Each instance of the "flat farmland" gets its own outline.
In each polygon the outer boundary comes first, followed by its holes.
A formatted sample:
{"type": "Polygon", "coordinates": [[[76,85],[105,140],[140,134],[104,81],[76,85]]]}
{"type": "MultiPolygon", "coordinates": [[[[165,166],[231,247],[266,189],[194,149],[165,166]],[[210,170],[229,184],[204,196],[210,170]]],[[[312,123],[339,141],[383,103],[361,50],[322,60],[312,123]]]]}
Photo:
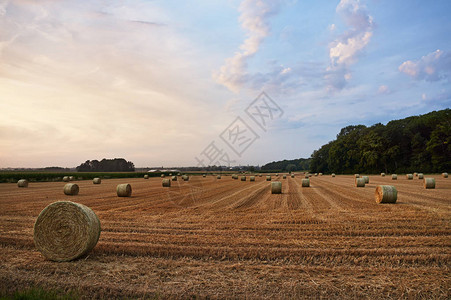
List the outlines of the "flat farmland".
{"type": "Polygon", "coordinates": [[[270,182],[258,176],[255,182],[234,180],[229,176],[208,176],[192,176],[187,183],[180,178],[169,188],[161,187],[161,178],[103,180],[101,185],[93,185],[91,181],[75,181],[81,189],[77,196],[64,196],[62,182],[30,183],[29,188],[18,188],[16,184],[5,183],[0,185],[0,291],[9,292],[34,287],[70,291],[83,298],[256,298],[260,299],[315,298],[424,298],[449,299],[451,294],[451,180],[434,174],[436,189],[425,190],[421,179],[408,180],[402,175],[394,182],[390,177],[370,176],[370,183],[363,188],[355,188],[353,176],[311,177],[311,188],[301,188],[302,175],[285,179],[280,176],[271,178],[282,182],[282,194],[270,194],[270,182]],[[71,262],[59,263],[48,261],[35,249],[33,241],[33,225],[41,210],[51,202],[67,200],[84,204],[94,210],[101,222],[102,231],[98,244],[87,257],[71,262]],[[376,204],[374,197],[375,187],[381,184],[395,185],[398,190],[397,204],[376,204]],[[131,198],[116,197],[116,185],[130,182],[133,190],[131,198]]]}

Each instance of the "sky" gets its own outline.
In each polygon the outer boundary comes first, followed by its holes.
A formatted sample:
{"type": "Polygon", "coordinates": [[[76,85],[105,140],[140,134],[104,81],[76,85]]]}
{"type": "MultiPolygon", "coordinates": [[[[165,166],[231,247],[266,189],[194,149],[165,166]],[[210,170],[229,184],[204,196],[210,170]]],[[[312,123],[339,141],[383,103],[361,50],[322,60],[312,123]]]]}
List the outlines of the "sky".
{"type": "Polygon", "coordinates": [[[126,158],[138,167],[224,165],[262,165],[271,161],[307,157],[322,145],[334,139],[342,127],[359,124],[371,125],[451,107],[451,1],[381,0],[304,1],[300,0],[227,0],[219,1],[135,0],[113,1],[0,0],[0,167],[74,167],[87,160],[107,158],[126,158]]]}

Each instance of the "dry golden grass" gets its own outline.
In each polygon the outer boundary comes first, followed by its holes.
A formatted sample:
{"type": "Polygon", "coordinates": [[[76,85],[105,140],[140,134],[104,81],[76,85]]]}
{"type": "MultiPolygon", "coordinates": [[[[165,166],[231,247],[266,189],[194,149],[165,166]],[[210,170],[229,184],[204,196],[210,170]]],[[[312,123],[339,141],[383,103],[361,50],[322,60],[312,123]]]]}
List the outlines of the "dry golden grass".
{"type": "Polygon", "coordinates": [[[218,180],[214,177],[193,176],[189,181],[173,181],[171,188],[162,188],[160,178],[143,179],[127,179],[133,188],[132,197],[118,198],[115,187],[124,179],[103,180],[101,185],[93,185],[91,181],[79,181],[80,193],[70,200],[89,206],[101,220],[102,232],[98,243],[89,256],[73,262],[56,263],[46,260],[35,248],[33,241],[33,224],[43,208],[55,201],[68,199],[61,192],[64,182],[34,183],[26,189],[19,189],[15,183],[0,185],[0,291],[8,292],[33,286],[75,292],[85,298],[187,298],[191,297],[230,298],[322,298],[332,299],[355,298],[429,298],[448,299],[451,292],[451,179],[427,175],[436,179],[436,189],[424,189],[423,182],[400,178],[394,183],[390,177],[375,176],[364,188],[354,188],[354,176],[325,176],[310,178],[310,189],[301,189],[301,176],[286,179],[281,194],[271,194],[270,186],[264,177],[257,177],[253,184],[232,180],[218,180]],[[376,185],[395,185],[398,191],[397,204],[377,204],[374,199],[376,185]]]}

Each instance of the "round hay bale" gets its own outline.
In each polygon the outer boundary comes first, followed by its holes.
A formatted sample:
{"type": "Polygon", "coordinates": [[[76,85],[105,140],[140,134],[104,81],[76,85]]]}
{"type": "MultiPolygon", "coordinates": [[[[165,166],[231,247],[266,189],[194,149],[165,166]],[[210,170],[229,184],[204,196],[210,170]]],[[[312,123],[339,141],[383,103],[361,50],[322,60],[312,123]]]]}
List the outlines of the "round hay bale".
{"type": "Polygon", "coordinates": [[[171,180],[169,179],[163,179],[162,182],[162,186],[165,187],[170,187],[171,185],[171,180]]]}
{"type": "Polygon", "coordinates": [[[406,174],[407,181],[408,180],[412,180],[413,178],[413,174],[406,174]]]}
{"type": "Polygon", "coordinates": [[[392,174],[392,180],[397,180],[397,174],[392,174]]]}
{"type": "Polygon", "coordinates": [[[354,177],[356,178],[360,178],[360,175],[359,174],[355,174],[354,177]]]}
{"type": "Polygon", "coordinates": [[[310,174],[306,174],[305,173],[304,178],[310,178],[312,176],[310,174]]]}
{"type": "Polygon", "coordinates": [[[221,175],[217,175],[217,179],[221,179],[221,175]]]}
{"type": "Polygon", "coordinates": [[[169,176],[172,176],[172,173],[169,173],[169,176]]]}
{"type": "Polygon", "coordinates": [[[283,179],[286,179],[288,177],[285,175],[283,175],[283,179]]]}
{"type": "Polygon", "coordinates": [[[280,174],[276,173],[275,176],[278,177],[279,175],[280,174]]]}
{"type": "Polygon", "coordinates": [[[246,176],[241,176],[241,181],[246,181],[246,176]]]}
{"type": "Polygon", "coordinates": [[[266,176],[266,181],[271,181],[271,176],[266,176]]]}
{"type": "Polygon", "coordinates": [[[67,195],[77,195],[79,192],[79,186],[76,184],[69,183],[64,186],[64,194],[67,195]]]}
{"type": "Polygon", "coordinates": [[[130,197],[132,193],[132,188],[130,184],[121,184],[117,185],[117,196],[120,197],[130,197]]]}
{"type": "Polygon", "coordinates": [[[448,178],[448,173],[444,172],[443,174],[442,172],[442,177],[444,178],[448,178]]]}
{"type": "Polygon", "coordinates": [[[312,174],[308,174],[308,177],[312,177],[313,175],[312,174]]]}
{"type": "Polygon", "coordinates": [[[94,178],[93,180],[93,184],[101,184],[101,178],[94,178]]]}
{"type": "Polygon", "coordinates": [[[201,175],[205,178],[206,176],[206,174],[201,175]]]}
{"type": "Polygon", "coordinates": [[[381,173],[381,176],[384,177],[385,177],[386,174],[385,173],[381,173]]]}
{"type": "Polygon", "coordinates": [[[262,174],[259,174],[259,177],[262,177],[262,174]]]}
{"type": "Polygon", "coordinates": [[[331,176],[334,177],[336,176],[335,173],[332,173],[331,176]]]}
{"type": "Polygon", "coordinates": [[[189,181],[189,176],[185,175],[182,177],[184,181],[189,181]]]}
{"type": "Polygon", "coordinates": [[[318,176],[318,173],[315,173],[314,175],[315,177],[318,176]]]}
{"type": "Polygon", "coordinates": [[[149,179],[149,175],[147,173],[145,176],[144,174],[144,179],[149,179]]]}
{"type": "Polygon", "coordinates": [[[356,187],[365,187],[365,179],[363,178],[357,178],[356,177],[355,182],[356,187]]]}
{"type": "Polygon", "coordinates": [[[318,173],[319,176],[323,176],[323,173],[318,173]]]}
{"type": "Polygon", "coordinates": [[[69,181],[73,181],[74,180],[74,176],[69,176],[69,181]]]}
{"type": "Polygon", "coordinates": [[[250,176],[250,181],[255,181],[255,176],[250,176]]]}
{"type": "Polygon", "coordinates": [[[433,178],[424,178],[424,188],[427,189],[435,189],[435,179],[433,178]]]}
{"type": "Polygon", "coordinates": [[[307,179],[302,179],[302,187],[309,187],[310,185],[310,181],[307,177],[307,179]]]}
{"type": "Polygon", "coordinates": [[[177,173],[177,176],[181,176],[181,173],[177,173]]]}
{"type": "Polygon", "coordinates": [[[29,182],[27,181],[29,180],[23,179],[19,180],[17,183],[18,187],[24,187],[24,188],[28,187],[29,182]]]}
{"type": "Polygon", "coordinates": [[[377,203],[396,203],[397,199],[397,190],[395,186],[387,185],[379,185],[376,187],[375,194],[375,199],[377,203]]]}
{"type": "Polygon", "coordinates": [[[369,176],[363,176],[361,177],[365,180],[365,184],[368,184],[369,182],[369,176]]]}
{"type": "Polygon", "coordinates": [[[291,174],[291,178],[295,178],[295,175],[293,174],[291,174]]]}
{"type": "Polygon", "coordinates": [[[419,175],[417,174],[419,173],[415,172],[412,174],[416,177],[419,175]]]}
{"type": "Polygon", "coordinates": [[[64,176],[63,179],[64,182],[69,182],[69,176],[64,176]]]}
{"type": "Polygon", "coordinates": [[[88,207],[84,205],[68,201],[58,201],[47,206],[39,215],[34,225],[34,231],[33,236],[35,245],[44,257],[50,260],[60,262],[73,260],[88,254],[96,245],[100,236],[101,229],[100,222],[96,214],[88,207]]]}
{"type": "Polygon", "coordinates": [[[164,178],[165,176],[165,174],[161,174],[161,178],[164,178]]]}
{"type": "Polygon", "coordinates": [[[419,179],[424,179],[424,174],[423,173],[419,173],[417,174],[418,178],[419,179]]]}
{"type": "Polygon", "coordinates": [[[282,192],[282,182],[278,181],[274,181],[276,182],[271,182],[271,193],[274,194],[281,194],[282,192]]]}
{"type": "Polygon", "coordinates": [[[172,181],[177,181],[177,176],[173,176],[171,177],[172,181]]]}

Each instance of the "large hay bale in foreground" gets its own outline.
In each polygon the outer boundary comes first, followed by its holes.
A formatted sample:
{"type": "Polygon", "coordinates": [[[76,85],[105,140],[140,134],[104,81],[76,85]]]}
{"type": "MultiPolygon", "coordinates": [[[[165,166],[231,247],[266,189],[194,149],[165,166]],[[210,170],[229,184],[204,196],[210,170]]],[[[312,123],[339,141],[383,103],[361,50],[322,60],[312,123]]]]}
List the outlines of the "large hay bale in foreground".
{"type": "Polygon", "coordinates": [[[177,176],[173,176],[171,177],[172,181],[177,181],[177,176]]]}
{"type": "Polygon", "coordinates": [[[84,205],[68,201],[59,201],[48,205],[39,215],[34,225],[34,232],[33,237],[36,248],[40,251],[43,256],[50,260],[62,262],[63,261],[71,261],[89,253],[96,245],[100,236],[101,229],[99,220],[97,216],[91,209],[84,205]]]}
{"type": "Polygon", "coordinates": [[[117,196],[120,197],[130,197],[132,193],[132,188],[130,184],[121,184],[117,185],[117,196]]]}
{"type": "Polygon", "coordinates": [[[69,182],[69,176],[64,176],[63,179],[64,182],[69,182]]]}
{"type": "Polygon", "coordinates": [[[271,176],[266,176],[266,181],[271,181],[271,176]]]}
{"type": "Polygon", "coordinates": [[[380,185],[376,187],[375,194],[375,199],[377,203],[396,203],[397,199],[397,190],[395,186],[387,185],[380,185]]]}
{"type": "Polygon", "coordinates": [[[93,184],[101,184],[101,178],[94,178],[93,180],[93,184]]]}
{"type": "Polygon", "coordinates": [[[309,187],[310,185],[310,181],[307,177],[307,179],[302,179],[302,183],[301,186],[304,187],[309,187]]]}
{"type": "Polygon", "coordinates": [[[246,176],[241,176],[241,181],[246,181],[246,176]]]}
{"type": "Polygon", "coordinates": [[[356,177],[355,182],[356,187],[365,187],[365,179],[363,178],[357,178],[356,177]]]}
{"type": "Polygon", "coordinates": [[[250,181],[255,181],[255,176],[250,176],[250,181]]]}
{"type": "Polygon", "coordinates": [[[392,174],[392,180],[397,180],[397,174],[392,174]]]}
{"type": "Polygon", "coordinates": [[[365,184],[368,184],[369,182],[369,176],[363,176],[361,177],[365,180],[365,184]]]}
{"type": "Polygon", "coordinates": [[[424,174],[423,173],[419,173],[417,174],[418,178],[419,179],[424,179],[424,174]]]}
{"type": "Polygon", "coordinates": [[[427,189],[435,189],[435,179],[433,178],[424,178],[424,188],[427,189]]]}
{"type": "Polygon", "coordinates": [[[163,179],[162,182],[162,186],[165,187],[170,187],[171,185],[171,180],[169,179],[163,179]]]}
{"type": "Polygon", "coordinates": [[[442,172],[442,177],[444,178],[448,178],[448,173],[444,172],[443,174],[442,172]]]}
{"type": "Polygon", "coordinates": [[[144,179],[149,179],[149,175],[147,174],[145,174],[144,177],[144,179]]]}
{"type": "Polygon", "coordinates": [[[413,180],[413,174],[406,174],[406,176],[407,180],[413,180]]]}
{"type": "Polygon", "coordinates": [[[24,179],[20,179],[17,183],[18,187],[24,187],[24,188],[28,187],[28,180],[24,179]]]}
{"type": "Polygon", "coordinates": [[[271,182],[271,193],[274,194],[281,194],[282,192],[282,182],[278,181],[274,181],[276,182],[271,182]]]}
{"type": "Polygon", "coordinates": [[[79,192],[79,186],[77,184],[69,183],[64,186],[64,194],[67,195],[77,195],[79,192]]]}

